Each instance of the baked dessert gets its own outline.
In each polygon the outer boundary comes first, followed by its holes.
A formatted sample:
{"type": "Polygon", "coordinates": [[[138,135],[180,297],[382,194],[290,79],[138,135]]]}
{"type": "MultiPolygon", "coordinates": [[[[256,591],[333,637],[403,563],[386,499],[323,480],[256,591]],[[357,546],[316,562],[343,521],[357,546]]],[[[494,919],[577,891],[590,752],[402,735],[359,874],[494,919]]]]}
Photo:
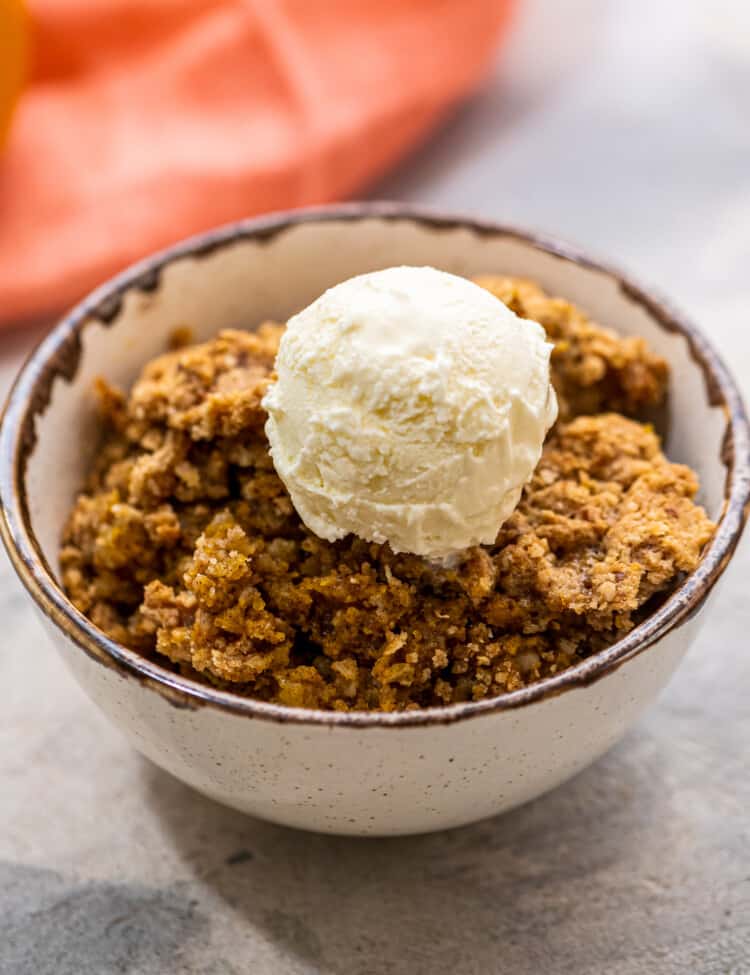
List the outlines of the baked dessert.
{"type": "Polygon", "coordinates": [[[110,637],[189,676],[247,696],[297,707],[389,710],[444,705],[502,694],[563,670],[618,639],[640,621],[697,563],[714,526],[694,499],[698,485],[693,471],[664,457],[657,434],[642,418],[643,411],[659,407],[667,392],[668,366],[641,339],[622,337],[590,321],[583,312],[562,299],[549,297],[533,282],[503,276],[476,279],[522,317],[540,322],[552,343],[551,376],[560,412],[520,501],[491,544],[472,547],[450,563],[440,564],[350,535],[329,543],[304,526],[275,470],[264,431],[266,413],[261,403],[270,385],[283,326],[267,323],[254,332],[226,331],[204,344],[176,348],[147,364],[128,395],[101,381],[97,384],[105,434],[90,474],[65,526],[60,560],[64,587],[74,604],[110,637]]]}

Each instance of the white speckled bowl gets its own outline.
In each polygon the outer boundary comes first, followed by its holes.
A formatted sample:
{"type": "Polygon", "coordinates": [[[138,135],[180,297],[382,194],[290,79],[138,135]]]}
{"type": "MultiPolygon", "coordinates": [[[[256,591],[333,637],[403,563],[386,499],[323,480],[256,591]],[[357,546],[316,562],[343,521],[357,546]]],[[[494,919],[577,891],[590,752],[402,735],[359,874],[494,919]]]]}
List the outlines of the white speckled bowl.
{"type": "Polygon", "coordinates": [[[311,830],[357,834],[403,834],[457,826],[518,805],[561,783],[608,749],[662,689],[695,635],[699,614],[731,556],[744,525],[750,485],[748,422],[734,381],[696,328],[630,281],[567,246],[502,226],[420,212],[399,205],[369,204],[296,212],[237,224],[190,240],[134,267],[101,287],[64,318],[30,357],[10,395],[0,437],[0,483],[3,539],[52,639],[85,690],[144,754],[179,778],[217,800],[266,819],[311,830]],[[670,362],[673,372],[667,449],[672,458],[688,463],[700,473],[703,505],[721,523],[698,568],[654,614],[614,646],[561,674],[500,698],[419,712],[342,714],[291,709],[244,699],[180,677],[106,638],[72,607],[59,587],[56,575],[60,530],[96,444],[96,423],[90,390],[96,374],[127,386],[147,359],[162,351],[171,330],[188,324],[201,340],[228,326],[252,327],[266,317],[283,319],[332,284],[357,273],[400,263],[429,264],[462,274],[496,271],[531,277],[553,292],[578,302],[597,319],[625,333],[643,335],[670,362]]]}

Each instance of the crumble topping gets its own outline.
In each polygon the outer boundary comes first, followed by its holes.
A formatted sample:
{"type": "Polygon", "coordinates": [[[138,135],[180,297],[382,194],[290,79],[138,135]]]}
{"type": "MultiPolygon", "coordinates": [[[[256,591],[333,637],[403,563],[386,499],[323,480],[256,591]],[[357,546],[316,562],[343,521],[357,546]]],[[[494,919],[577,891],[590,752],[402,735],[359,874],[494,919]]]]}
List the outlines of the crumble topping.
{"type": "Polygon", "coordinates": [[[519,505],[491,546],[473,548],[450,570],[351,536],[332,544],[315,537],[300,521],[268,455],[261,401],[270,381],[282,326],[266,322],[257,332],[225,331],[205,344],[179,347],[149,362],[127,396],[100,380],[97,390],[106,433],[90,474],[65,526],[61,556],[63,585],[75,605],[112,638],[183,673],[244,695],[297,707],[395,710],[447,704],[502,694],[558,672],[614,642],[636,624],[659,598],[695,567],[714,526],[693,499],[698,487],[694,472],[665,458],[653,428],[632,418],[664,399],[668,368],[641,338],[624,338],[593,323],[573,304],[548,296],[534,283],[505,276],[476,279],[521,315],[541,322],[554,344],[552,379],[560,400],[561,414],[519,505]]]}

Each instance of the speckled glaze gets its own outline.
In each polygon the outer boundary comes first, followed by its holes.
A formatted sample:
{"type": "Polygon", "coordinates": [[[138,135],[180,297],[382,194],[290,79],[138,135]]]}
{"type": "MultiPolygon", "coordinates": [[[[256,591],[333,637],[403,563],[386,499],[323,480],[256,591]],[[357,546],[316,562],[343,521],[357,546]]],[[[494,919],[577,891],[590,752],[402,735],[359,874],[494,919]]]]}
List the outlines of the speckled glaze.
{"type": "Polygon", "coordinates": [[[567,245],[511,228],[384,204],[362,204],[296,212],[236,224],[187,241],[128,270],[92,294],[60,322],[29,359],[10,394],[0,436],[0,484],[3,540],[50,636],[84,689],[144,754],[182,780],[219,801],[264,818],[309,830],[372,835],[414,833],[460,825],[514,807],[562,782],[608,749],[661,690],[691,643],[703,609],[734,550],[746,518],[750,486],[749,425],[734,382],[705,339],[689,322],[619,273],[601,265],[567,245]],[[701,477],[701,501],[720,525],[698,569],[645,622],[612,647],[564,673],[502,698],[418,712],[342,714],[297,710],[251,701],[184,679],[106,638],[70,605],[56,582],[58,544],[63,521],[97,442],[91,383],[99,373],[123,385],[133,380],[144,361],[163,350],[168,335],[178,326],[190,326],[199,340],[224,327],[252,327],[265,317],[284,318],[334,283],[355,274],[399,263],[430,264],[462,275],[494,271],[526,276],[585,307],[594,317],[623,332],[643,335],[670,361],[673,377],[669,411],[661,418],[670,456],[693,466],[701,477]]]}

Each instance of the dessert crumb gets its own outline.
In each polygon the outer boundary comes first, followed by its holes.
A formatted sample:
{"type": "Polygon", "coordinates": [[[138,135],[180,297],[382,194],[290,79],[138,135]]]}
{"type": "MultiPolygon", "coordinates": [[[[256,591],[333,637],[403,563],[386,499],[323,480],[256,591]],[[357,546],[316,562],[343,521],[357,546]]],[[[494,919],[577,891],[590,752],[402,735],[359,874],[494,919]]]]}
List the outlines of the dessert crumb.
{"type": "Polygon", "coordinates": [[[167,345],[169,350],[178,350],[186,347],[194,342],[194,328],[184,325],[175,328],[169,335],[167,345]]]}

